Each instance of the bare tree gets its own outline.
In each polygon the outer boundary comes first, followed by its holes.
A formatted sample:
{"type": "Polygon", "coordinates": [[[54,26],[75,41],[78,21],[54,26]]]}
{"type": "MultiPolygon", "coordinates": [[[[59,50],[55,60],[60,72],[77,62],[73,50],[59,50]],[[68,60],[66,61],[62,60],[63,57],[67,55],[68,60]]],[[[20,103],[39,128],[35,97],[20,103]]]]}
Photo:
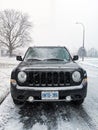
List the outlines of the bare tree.
{"type": "Polygon", "coordinates": [[[9,51],[9,55],[12,56],[13,50],[15,50],[17,48],[22,46],[31,41],[30,32],[30,28],[32,27],[30,21],[29,23],[28,16],[25,14],[21,14],[23,13],[13,10],[5,10],[1,12],[0,13],[0,45],[3,46],[7,47],[8,51],[9,51]]]}

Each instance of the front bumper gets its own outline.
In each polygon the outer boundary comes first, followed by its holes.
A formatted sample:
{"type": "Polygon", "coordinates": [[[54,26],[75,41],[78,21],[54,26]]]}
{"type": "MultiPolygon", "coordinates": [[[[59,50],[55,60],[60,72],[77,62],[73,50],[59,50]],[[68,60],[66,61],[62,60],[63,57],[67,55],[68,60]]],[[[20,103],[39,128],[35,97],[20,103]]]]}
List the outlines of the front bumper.
{"type": "Polygon", "coordinates": [[[28,99],[31,95],[34,99],[34,101],[62,101],[66,100],[67,95],[68,96],[71,96],[72,101],[73,100],[77,100],[84,99],[86,97],[87,93],[87,82],[82,82],[79,86],[75,86],[61,87],[26,87],[25,85],[25,87],[11,84],[11,92],[12,98],[17,99],[15,100],[23,101],[23,102],[28,100],[28,99]],[[41,99],[41,95],[42,91],[58,91],[59,93],[59,99],[55,100],[43,100],[41,99]]]}

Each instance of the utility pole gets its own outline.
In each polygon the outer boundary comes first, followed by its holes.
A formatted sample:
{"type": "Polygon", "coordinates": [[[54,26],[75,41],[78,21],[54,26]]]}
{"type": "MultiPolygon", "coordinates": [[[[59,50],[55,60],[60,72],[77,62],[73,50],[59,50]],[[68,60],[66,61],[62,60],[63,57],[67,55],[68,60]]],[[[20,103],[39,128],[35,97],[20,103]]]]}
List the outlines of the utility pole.
{"type": "MultiPolygon", "coordinates": [[[[83,30],[83,43],[82,48],[83,46],[83,53],[85,49],[85,47],[84,49],[85,39],[85,28],[84,24],[80,22],[76,22],[76,24],[80,24],[82,26],[83,30]]],[[[82,61],[84,61],[84,52],[82,56],[82,61]]]]}

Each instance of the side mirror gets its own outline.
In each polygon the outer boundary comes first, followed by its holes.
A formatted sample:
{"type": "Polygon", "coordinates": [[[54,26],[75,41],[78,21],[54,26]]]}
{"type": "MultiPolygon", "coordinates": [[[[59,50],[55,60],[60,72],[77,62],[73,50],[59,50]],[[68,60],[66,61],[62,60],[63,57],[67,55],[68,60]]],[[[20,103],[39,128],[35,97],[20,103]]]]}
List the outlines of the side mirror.
{"type": "Polygon", "coordinates": [[[79,59],[78,55],[74,55],[73,57],[73,61],[78,60],[79,59]]]}
{"type": "Polygon", "coordinates": [[[21,61],[23,60],[21,56],[16,56],[16,60],[21,61]]]}

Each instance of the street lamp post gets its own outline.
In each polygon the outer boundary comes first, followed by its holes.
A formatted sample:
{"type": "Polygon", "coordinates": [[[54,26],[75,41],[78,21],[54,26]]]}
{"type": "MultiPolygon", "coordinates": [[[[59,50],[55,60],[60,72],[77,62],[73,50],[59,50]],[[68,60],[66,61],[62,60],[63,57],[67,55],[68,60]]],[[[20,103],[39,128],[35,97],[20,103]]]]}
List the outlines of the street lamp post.
{"type": "MultiPolygon", "coordinates": [[[[85,27],[83,23],[77,22],[76,23],[76,24],[80,24],[82,26],[83,30],[83,45],[82,46],[84,51],[84,49],[85,37],[85,27]]],[[[82,61],[84,61],[84,53],[82,56],[82,61]]]]}

